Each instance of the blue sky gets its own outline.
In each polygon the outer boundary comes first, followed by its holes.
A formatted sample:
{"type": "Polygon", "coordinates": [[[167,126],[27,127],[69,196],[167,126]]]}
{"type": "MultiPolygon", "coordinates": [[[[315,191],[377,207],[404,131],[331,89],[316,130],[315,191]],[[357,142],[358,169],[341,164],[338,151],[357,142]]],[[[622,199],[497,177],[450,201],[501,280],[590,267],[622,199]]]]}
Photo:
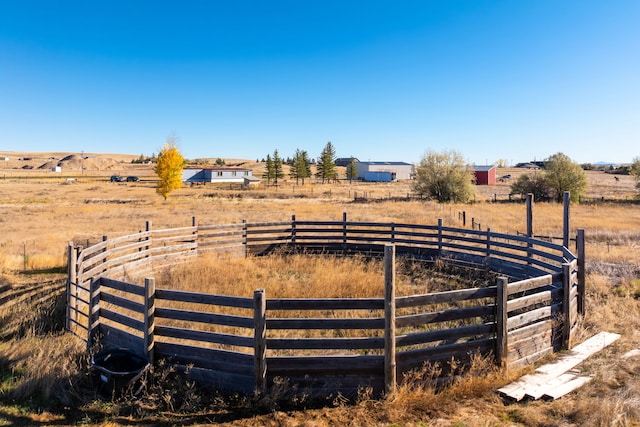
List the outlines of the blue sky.
{"type": "Polygon", "coordinates": [[[630,162],[640,151],[640,0],[548,0],[336,1],[330,0],[216,1],[60,1],[0,0],[0,151],[56,151],[149,154],[158,151],[173,132],[185,157],[262,158],[277,149],[283,157],[292,156],[298,147],[316,158],[328,140],[333,142],[339,157],[355,156],[362,160],[418,161],[427,150],[457,149],[470,163],[482,164],[504,159],[510,163],[542,159],[561,151],[578,162],[630,162]]]}

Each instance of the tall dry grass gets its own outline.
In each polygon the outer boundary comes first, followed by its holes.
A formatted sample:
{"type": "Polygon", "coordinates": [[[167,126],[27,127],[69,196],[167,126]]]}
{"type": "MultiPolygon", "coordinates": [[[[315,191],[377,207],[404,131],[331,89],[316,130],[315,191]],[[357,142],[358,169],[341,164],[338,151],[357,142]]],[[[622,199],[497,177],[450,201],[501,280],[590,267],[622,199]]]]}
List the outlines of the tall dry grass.
{"type": "Polygon", "coordinates": [[[265,288],[269,298],[354,298],[381,297],[383,293],[382,267],[380,262],[367,260],[360,257],[349,258],[327,257],[308,255],[278,255],[266,257],[250,257],[246,258],[226,257],[221,258],[215,255],[200,256],[196,261],[176,266],[168,270],[155,285],[198,292],[251,297],[256,288],[265,288]]]}

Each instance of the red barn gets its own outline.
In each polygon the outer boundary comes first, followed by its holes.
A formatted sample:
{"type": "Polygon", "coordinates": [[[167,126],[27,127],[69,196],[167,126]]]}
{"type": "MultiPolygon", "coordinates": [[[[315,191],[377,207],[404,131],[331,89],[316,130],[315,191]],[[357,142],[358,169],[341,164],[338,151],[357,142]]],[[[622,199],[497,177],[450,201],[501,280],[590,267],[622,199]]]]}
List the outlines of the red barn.
{"type": "Polygon", "coordinates": [[[483,165],[474,165],[474,173],[476,185],[496,185],[496,166],[490,165],[485,166],[483,165]]]}

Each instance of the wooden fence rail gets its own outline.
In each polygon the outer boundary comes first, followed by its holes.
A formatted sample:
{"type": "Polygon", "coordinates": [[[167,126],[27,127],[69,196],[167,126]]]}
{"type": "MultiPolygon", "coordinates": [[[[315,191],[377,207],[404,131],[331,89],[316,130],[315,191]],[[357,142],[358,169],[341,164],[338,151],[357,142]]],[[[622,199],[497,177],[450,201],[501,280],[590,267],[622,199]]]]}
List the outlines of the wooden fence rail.
{"type": "Polygon", "coordinates": [[[83,250],[69,244],[68,329],[86,340],[88,348],[95,344],[132,348],[152,360],[167,359],[201,381],[229,391],[264,392],[282,377],[302,392],[314,394],[341,393],[352,396],[362,387],[371,387],[377,392],[392,391],[400,375],[429,363],[439,363],[444,375],[451,375],[448,362],[468,363],[474,355],[494,355],[497,363],[506,367],[519,367],[535,362],[550,352],[572,347],[579,316],[584,313],[584,231],[578,229],[578,257],[565,247],[525,236],[443,227],[441,219],[436,226],[391,223],[347,222],[345,213],[342,221],[292,221],[272,223],[249,223],[217,225],[196,225],[175,229],[153,230],[149,222],[143,232],[108,240],[83,250]],[[283,250],[340,255],[361,254],[385,259],[385,292],[380,298],[268,299],[266,290],[258,288],[252,297],[226,296],[156,288],[154,279],[144,279],[144,285],[133,283],[167,264],[193,259],[201,253],[222,251],[261,255],[283,250]],[[439,261],[496,272],[501,277],[483,287],[419,295],[395,296],[395,256],[427,262],[439,261]]]}

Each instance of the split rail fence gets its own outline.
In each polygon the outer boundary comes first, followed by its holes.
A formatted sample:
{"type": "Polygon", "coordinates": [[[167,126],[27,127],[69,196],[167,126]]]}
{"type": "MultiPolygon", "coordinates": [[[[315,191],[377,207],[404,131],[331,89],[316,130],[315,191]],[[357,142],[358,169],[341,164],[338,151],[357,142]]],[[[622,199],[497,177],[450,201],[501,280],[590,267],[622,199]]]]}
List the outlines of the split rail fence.
{"type": "Polygon", "coordinates": [[[319,395],[354,395],[361,387],[370,387],[377,393],[393,390],[402,375],[427,363],[439,363],[444,378],[453,374],[451,361],[467,366],[475,355],[495,357],[496,363],[508,368],[524,367],[555,351],[572,347],[580,313],[584,315],[584,230],[577,230],[577,256],[565,246],[524,236],[447,227],[439,220],[437,225],[427,225],[347,221],[346,213],[340,221],[299,221],[293,216],[291,221],[208,225],[199,225],[194,218],[190,227],[155,230],[149,222],[145,231],[104,241],[84,249],[69,243],[69,260],[67,329],[86,341],[88,349],[97,342],[103,347],[124,347],[148,357],[151,362],[164,358],[187,371],[193,378],[223,390],[260,393],[286,382],[292,390],[319,395]],[[153,273],[177,262],[195,260],[198,256],[212,251],[240,256],[298,252],[347,256],[356,254],[383,259],[385,290],[378,298],[269,298],[258,282],[253,296],[241,297],[156,288],[153,273]],[[395,296],[395,261],[396,256],[427,263],[438,261],[488,271],[498,277],[483,287],[407,296],[395,296]]]}

